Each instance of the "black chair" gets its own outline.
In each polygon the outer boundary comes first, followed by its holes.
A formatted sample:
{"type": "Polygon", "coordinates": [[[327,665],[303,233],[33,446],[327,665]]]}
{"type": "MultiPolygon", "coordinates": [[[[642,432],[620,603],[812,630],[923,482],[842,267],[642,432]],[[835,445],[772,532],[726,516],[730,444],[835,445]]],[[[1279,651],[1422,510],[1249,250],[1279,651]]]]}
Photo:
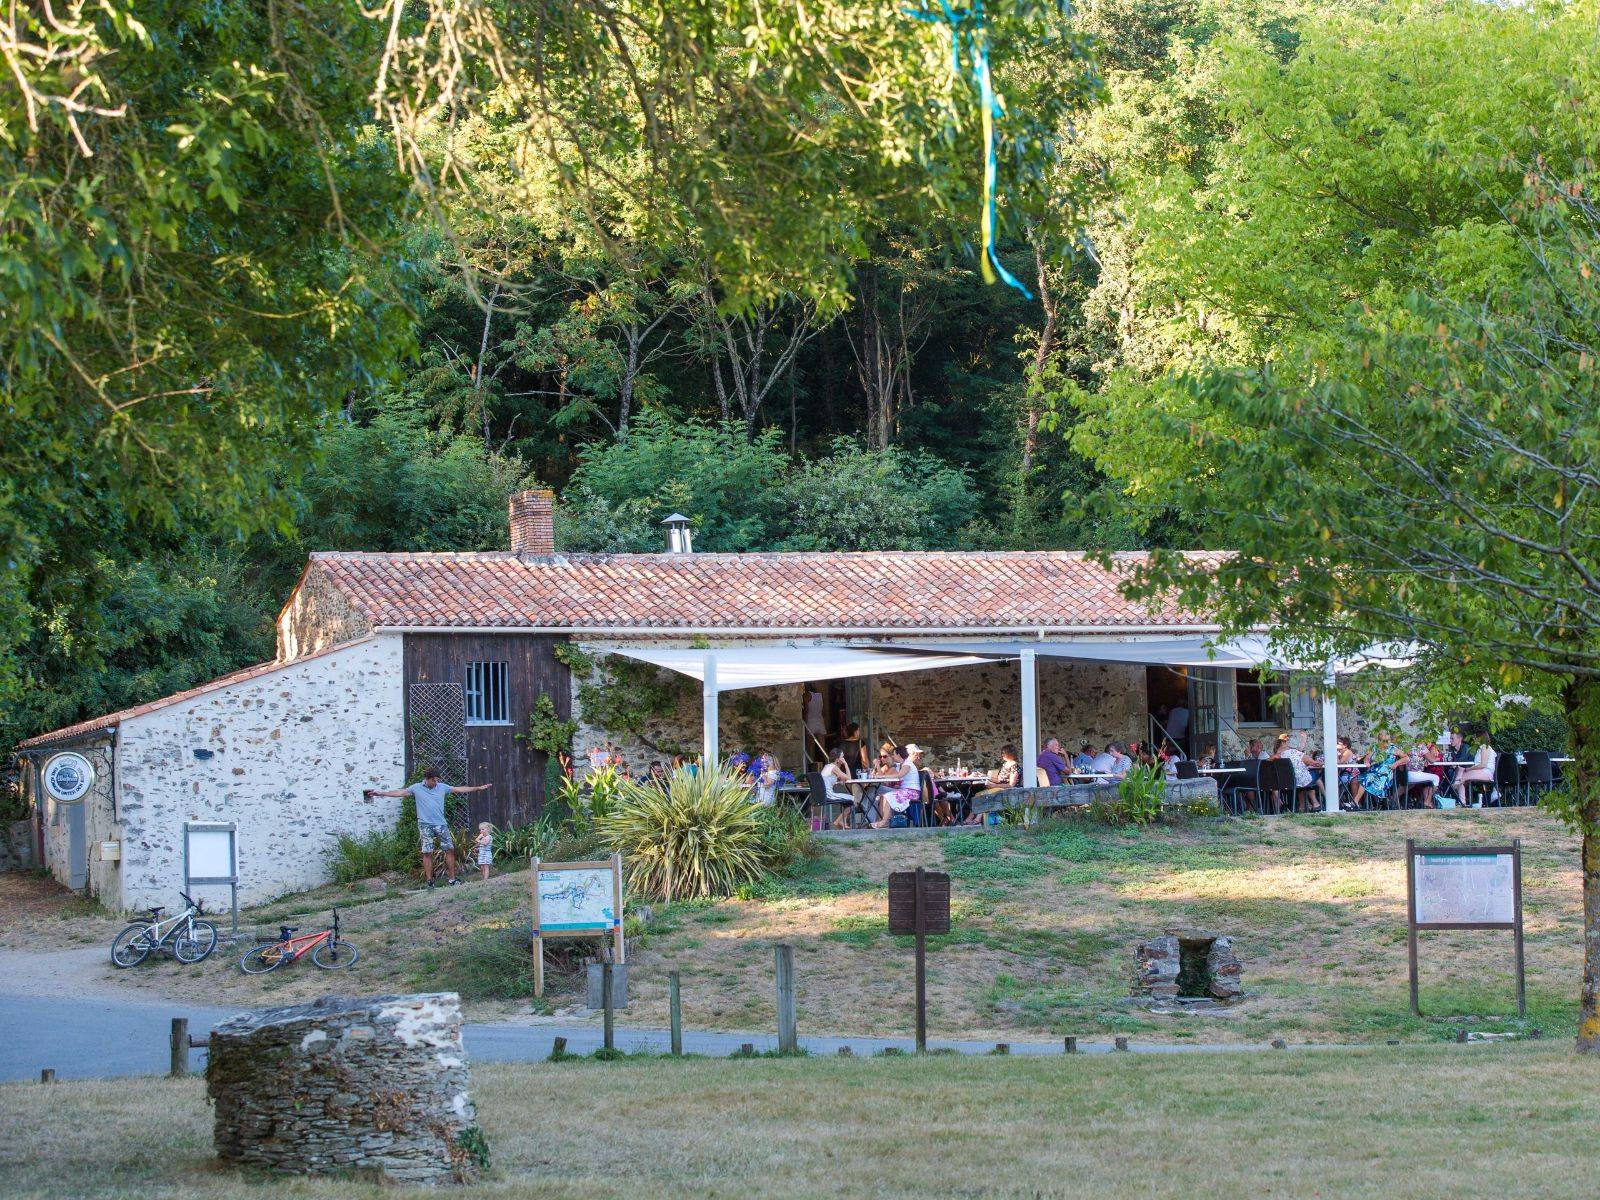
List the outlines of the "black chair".
{"type": "Polygon", "coordinates": [[[1521,768],[1514,753],[1502,752],[1497,755],[1494,776],[1495,792],[1491,793],[1486,803],[1505,806],[1518,804],[1522,790],[1522,775],[1521,768]]]}
{"type": "Polygon", "coordinates": [[[1262,762],[1259,777],[1259,790],[1264,802],[1268,794],[1275,798],[1275,813],[1282,813],[1286,802],[1291,812],[1295,805],[1296,792],[1293,765],[1288,759],[1276,758],[1262,762]]]}
{"type": "Polygon", "coordinates": [[[1257,759],[1248,759],[1228,763],[1230,767],[1243,768],[1243,773],[1230,776],[1234,781],[1232,791],[1237,811],[1243,811],[1247,796],[1253,798],[1258,812],[1264,811],[1261,793],[1262,789],[1261,774],[1263,763],[1257,759]]]}
{"type": "Polygon", "coordinates": [[[835,808],[847,808],[854,810],[858,807],[854,800],[843,800],[837,796],[829,795],[821,772],[808,772],[806,776],[809,789],[807,800],[808,807],[818,810],[822,813],[822,823],[825,827],[831,825],[829,810],[835,808]]]}
{"type": "Polygon", "coordinates": [[[1537,797],[1553,790],[1555,783],[1554,768],[1548,751],[1528,751],[1523,754],[1522,781],[1523,795],[1526,803],[1537,803],[1537,797]]]}
{"type": "Polygon", "coordinates": [[[1197,765],[1194,761],[1187,759],[1178,759],[1175,764],[1175,778],[1181,780],[1199,779],[1199,770],[1197,765]]]}

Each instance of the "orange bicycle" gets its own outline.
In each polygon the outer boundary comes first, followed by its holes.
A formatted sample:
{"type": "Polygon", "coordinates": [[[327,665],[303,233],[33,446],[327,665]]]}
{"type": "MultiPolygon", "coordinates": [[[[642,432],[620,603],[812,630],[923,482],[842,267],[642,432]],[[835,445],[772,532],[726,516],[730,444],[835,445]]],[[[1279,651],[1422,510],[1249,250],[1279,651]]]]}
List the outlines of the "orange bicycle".
{"type": "Polygon", "coordinates": [[[339,920],[336,906],[332,911],[332,926],[314,933],[296,937],[297,927],[281,926],[278,939],[256,946],[241,958],[239,965],[243,973],[255,975],[270,972],[309,953],[314,966],[327,970],[347,969],[359,959],[359,950],[339,936],[339,920]]]}

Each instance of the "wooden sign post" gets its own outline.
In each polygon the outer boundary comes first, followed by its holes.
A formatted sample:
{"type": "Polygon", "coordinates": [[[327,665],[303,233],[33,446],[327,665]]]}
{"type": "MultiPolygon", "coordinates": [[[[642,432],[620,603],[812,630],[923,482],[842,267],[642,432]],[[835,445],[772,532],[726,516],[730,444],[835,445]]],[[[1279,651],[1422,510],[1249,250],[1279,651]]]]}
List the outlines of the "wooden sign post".
{"type": "Polygon", "coordinates": [[[1418,970],[1418,930],[1423,929],[1510,929],[1514,937],[1518,1018],[1526,1015],[1520,839],[1500,846],[1417,846],[1411,838],[1407,841],[1408,945],[1411,1011],[1420,1016],[1418,970]]]}
{"type": "Polygon", "coordinates": [[[889,930],[892,935],[912,934],[915,938],[916,1051],[926,1052],[925,938],[928,933],[948,933],[950,929],[950,879],[947,873],[929,872],[920,866],[913,871],[892,872],[888,884],[889,930]]]}
{"type": "Polygon", "coordinates": [[[625,944],[623,931],[624,889],[620,854],[613,854],[608,860],[543,864],[537,857],[531,858],[534,996],[542,996],[544,986],[543,939],[548,936],[614,936],[613,962],[625,962],[625,944]]]}

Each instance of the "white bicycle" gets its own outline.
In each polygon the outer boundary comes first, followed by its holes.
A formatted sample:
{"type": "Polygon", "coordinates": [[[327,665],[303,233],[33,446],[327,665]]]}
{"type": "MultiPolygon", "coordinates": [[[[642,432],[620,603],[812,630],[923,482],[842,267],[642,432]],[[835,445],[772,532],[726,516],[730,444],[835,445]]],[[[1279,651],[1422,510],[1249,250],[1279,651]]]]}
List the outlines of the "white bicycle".
{"type": "Polygon", "coordinates": [[[188,964],[198,963],[209,957],[217,945],[218,935],[214,924],[201,918],[203,904],[180,892],[185,902],[184,912],[163,920],[164,907],[152,907],[145,919],[128,925],[114,938],[111,949],[111,962],[118,968],[131,968],[141,963],[153,952],[169,953],[179,961],[188,964]]]}

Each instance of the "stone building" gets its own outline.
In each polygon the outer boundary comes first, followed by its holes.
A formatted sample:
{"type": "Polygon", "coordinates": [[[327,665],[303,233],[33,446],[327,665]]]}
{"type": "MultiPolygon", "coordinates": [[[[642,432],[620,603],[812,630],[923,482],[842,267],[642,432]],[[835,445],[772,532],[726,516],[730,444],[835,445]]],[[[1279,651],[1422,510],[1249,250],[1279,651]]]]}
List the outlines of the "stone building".
{"type": "Polygon", "coordinates": [[[1263,655],[1241,643],[1212,647],[1219,630],[1202,615],[1125,599],[1118,583],[1141,556],[1122,553],[1106,569],[1081,553],[698,554],[687,551],[618,555],[556,554],[550,492],[532,490],[511,499],[511,551],[437,554],[314,553],[279,616],[276,660],[186,692],[36,737],[19,747],[35,815],[36,852],[57,878],[120,909],[172,902],[183,877],[182,834],[187,821],[236,822],[241,903],[321,883],[335,836],[393,826],[398,804],[362,798],[363,789],[398,786],[426,761],[452,781],[492,784],[473,798],[473,816],[505,826],[534,819],[543,804],[549,764],[530,733],[533,723],[576,722],[575,759],[593,744],[615,744],[639,772],[654,758],[765,749],[798,774],[808,748],[836,740],[843,721],[860,722],[866,737],[924,744],[934,763],[995,765],[1001,744],[1018,744],[1027,763],[1049,735],[1068,745],[1154,738],[1154,716],[1177,705],[1188,711],[1190,748],[1295,726],[1317,730],[1321,713],[1304,681],[1256,673],[1263,655]],[[85,795],[61,799],[47,785],[53,758],[82,753],[93,779],[85,795]],[[826,732],[808,735],[803,716],[805,685],[815,686],[826,732]]]}

